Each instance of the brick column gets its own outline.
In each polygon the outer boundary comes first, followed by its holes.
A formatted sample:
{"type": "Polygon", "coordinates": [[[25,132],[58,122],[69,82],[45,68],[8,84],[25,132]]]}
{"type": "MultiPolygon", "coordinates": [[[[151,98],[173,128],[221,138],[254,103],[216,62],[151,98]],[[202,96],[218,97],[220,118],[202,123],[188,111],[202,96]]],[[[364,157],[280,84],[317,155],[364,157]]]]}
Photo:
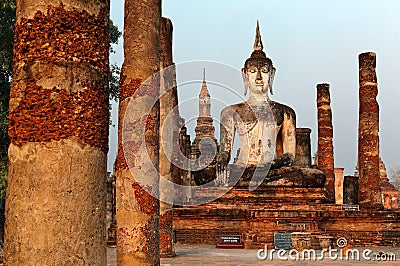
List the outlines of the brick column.
{"type": "Polygon", "coordinates": [[[173,214],[173,205],[170,203],[173,202],[174,194],[173,188],[163,181],[169,181],[173,182],[172,169],[172,165],[170,159],[174,152],[173,149],[173,145],[175,125],[175,119],[171,119],[173,114],[174,100],[174,93],[173,89],[174,83],[174,77],[172,53],[172,32],[173,28],[171,20],[163,17],[161,21],[161,53],[160,57],[162,65],[165,69],[162,73],[163,74],[160,94],[162,95],[160,98],[160,160],[159,164],[160,180],[160,255],[163,257],[171,257],[175,255],[173,243],[172,218],[173,214]],[[166,152],[171,153],[168,157],[166,152]],[[169,114],[170,118],[166,119],[169,114]]]}
{"type": "MultiPolygon", "coordinates": [[[[173,149],[172,166],[171,170],[172,180],[175,184],[181,184],[182,182],[180,176],[181,169],[178,167],[178,163],[179,159],[178,156],[180,152],[180,117],[178,105],[178,94],[176,76],[176,69],[174,65],[173,74],[173,83],[174,85],[172,91],[172,101],[174,114],[173,137],[173,149]]],[[[174,190],[174,204],[176,204],[175,201],[179,200],[180,196],[180,190],[174,190]]]]}
{"type": "Polygon", "coordinates": [[[121,72],[120,87],[119,110],[118,153],[115,165],[116,184],[117,188],[116,196],[117,244],[117,265],[156,265],[160,264],[159,241],[159,206],[158,195],[152,196],[148,192],[158,193],[159,174],[157,170],[159,165],[159,101],[153,107],[154,99],[159,99],[159,77],[152,74],[159,73],[160,61],[160,38],[161,0],[125,0],[124,35],[124,61],[121,72]],[[125,114],[129,106],[141,106],[137,108],[132,108],[130,114],[125,114]],[[150,159],[145,161],[146,153],[150,159]],[[140,87],[147,80],[146,85],[140,87]],[[150,113],[146,111],[152,107],[150,113]],[[143,125],[145,125],[145,130],[143,133],[143,125]],[[143,146],[143,136],[145,142],[143,146]]]}
{"type": "Polygon", "coordinates": [[[326,182],[325,187],[327,191],[327,196],[330,201],[334,202],[335,198],[334,183],[334,158],[333,143],[332,141],[333,137],[332,114],[330,104],[330,99],[329,84],[323,83],[325,84],[317,84],[317,100],[318,122],[318,153],[317,166],[320,170],[324,172],[326,176],[326,182]]]}
{"type": "Polygon", "coordinates": [[[294,165],[302,167],[309,168],[311,167],[311,146],[310,137],[311,129],[307,128],[296,128],[296,153],[294,165]]]}
{"type": "Polygon", "coordinates": [[[57,2],[48,0],[36,1],[27,1],[17,0],[12,86],[10,98],[9,125],[9,134],[11,141],[9,148],[9,161],[4,252],[6,265],[106,265],[106,237],[105,233],[106,189],[106,165],[108,146],[109,107],[108,101],[109,49],[109,1],[74,1],[62,0],[57,2]]]}
{"type": "Polygon", "coordinates": [[[379,115],[379,106],[376,98],[378,93],[377,78],[375,70],[376,66],[376,54],[372,52],[367,52],[359,55],[359,129],[358,144],[359,188],[359,204],[366,208],[382,208],[379,166],[379,115]]]}

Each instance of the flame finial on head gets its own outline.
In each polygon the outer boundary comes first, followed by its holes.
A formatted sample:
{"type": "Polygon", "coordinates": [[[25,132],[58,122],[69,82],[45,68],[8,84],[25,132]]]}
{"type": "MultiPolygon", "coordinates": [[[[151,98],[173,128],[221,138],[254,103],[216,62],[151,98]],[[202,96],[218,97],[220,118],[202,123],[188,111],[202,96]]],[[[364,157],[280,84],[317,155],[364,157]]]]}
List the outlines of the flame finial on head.
{"type": "Polygon", "coordinates": [[[263,46],[261,38],[261,36],[259,28],[259,22],[257,19],[256,32],[256,33],[254,45],[253,47],[255,51],[261,51],[263,50],[263,46]]]}
{"type": "Polygon", "coordinates": [[[245,61],[245,65],[244,67],[246,68],[248,63],[252,62],[259,63],[267,63],[272,66],[272,62],[270,58],[268,58],[263,50],[263,43],[262,43],[259,25],[259,23],[257,19],[256,34],[255,39],[253,47],[253,52],[252,52],[250,57],[245,61]]]}

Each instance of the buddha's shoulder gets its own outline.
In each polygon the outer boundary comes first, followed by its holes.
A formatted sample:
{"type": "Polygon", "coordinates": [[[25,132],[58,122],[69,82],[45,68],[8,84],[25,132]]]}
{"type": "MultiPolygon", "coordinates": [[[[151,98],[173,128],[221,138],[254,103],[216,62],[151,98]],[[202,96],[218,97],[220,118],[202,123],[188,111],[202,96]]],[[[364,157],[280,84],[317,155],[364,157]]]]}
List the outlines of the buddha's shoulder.
{"type": "Polygon", "coordinates": [[[279,103],[274,101],[270,101],[271,109],[272,109],[274,113],[281,113],[281,114],[285,113],[289,115],[294,117],[295,119],[296,115],[295,112],[292,107],[279,103]]]}
{"type": "Polygon", "coordinates": [[[224,108],[223,107],[222,113],[228,113],[233,112],[237,113],[244,110],[251,109],[247,102],[244,102],[240,103],[228,106],[224,108]]]}

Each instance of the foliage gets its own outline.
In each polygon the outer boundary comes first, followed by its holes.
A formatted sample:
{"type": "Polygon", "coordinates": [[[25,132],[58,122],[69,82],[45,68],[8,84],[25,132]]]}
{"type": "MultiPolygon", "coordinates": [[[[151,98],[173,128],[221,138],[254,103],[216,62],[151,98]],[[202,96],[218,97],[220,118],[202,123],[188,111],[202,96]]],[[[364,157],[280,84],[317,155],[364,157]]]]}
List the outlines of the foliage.
{"type": "Polygon", "coordinates": [[[2,0],[2,4],[1,2],[0,7],[1,8],[9,7],[15,9],[16,5],[16,0],[2,0]]]}
{"type": "MultiPolygon", "coordinates": [[[[119,83],[120,69],[117,64],[114,64],[110,65],[110,75],[109,79],[110,99],[113,100],[117,101],[118,100],[119,88],[119,83]]],[[[122,35],[122,33],[118,28],[113,22],[114,21],[110,20],[110,44],[111,42],[110,49],[110,53],[115,53],[113,46],[114,45],[118,44],[118,40],[122,35]]]]}
{"type": "Polygon", "coordinates": [[[0,7],[0,85],[0,199],[5,198],[5,192],[7,172],[7,167],[8,161],[7,152],[9,144],[8,129],[8,120],[9,96],[11,84],[12,68],[12,54],[14,34],[14,27],[16,18],[15,13],[15,0],[5,0],[0,7]]]}
{"type": "Polygon", "coordinates": [[[7,164],[4,164],[4,162],[0,162],[0,195],[0,199],[5,199],[6,192],[7,180],[7,164]]]}
{"type": "Polygon", "coordinates": [[[110,99],[113,100],[118,101],[119,89],[119,84],[120,68],[117,64],[113,64],[111,65],[110,66],[110,70],[109,85],[110,99]]]}
{"type": "MultiPolygon", "coordinates": [[[[122,35],[122,33],[123,32],[119,31],[118,27],[114,24],[112,20],[110,18],[109,28],[110,26],[110,44],[118,44],[119,39],[122,35]]],[[[112,45],[110,45],[110,53],[115,53],[115,50],[114,50],[112,45]]]]}

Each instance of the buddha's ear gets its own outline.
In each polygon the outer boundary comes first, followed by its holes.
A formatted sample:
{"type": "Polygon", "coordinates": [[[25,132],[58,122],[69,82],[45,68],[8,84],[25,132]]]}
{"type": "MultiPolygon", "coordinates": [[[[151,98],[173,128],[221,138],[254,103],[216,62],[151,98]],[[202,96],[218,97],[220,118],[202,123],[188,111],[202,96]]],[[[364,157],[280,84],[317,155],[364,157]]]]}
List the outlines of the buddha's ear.
{"type": "Polygon", "coordinates": [[[244,68],[242,68],[242,75],[244,86],[244,95],[246,95],[249,87],[249,80],[246,69],[244,68]]]}
{"type": "Polygon", "coordinates": [[[271,95],[273,95],[273,90],[272,88],[275,74],[276,70],[274,67],[272,67],[269,78],[268,86],[270,91],[271,95]]]}

